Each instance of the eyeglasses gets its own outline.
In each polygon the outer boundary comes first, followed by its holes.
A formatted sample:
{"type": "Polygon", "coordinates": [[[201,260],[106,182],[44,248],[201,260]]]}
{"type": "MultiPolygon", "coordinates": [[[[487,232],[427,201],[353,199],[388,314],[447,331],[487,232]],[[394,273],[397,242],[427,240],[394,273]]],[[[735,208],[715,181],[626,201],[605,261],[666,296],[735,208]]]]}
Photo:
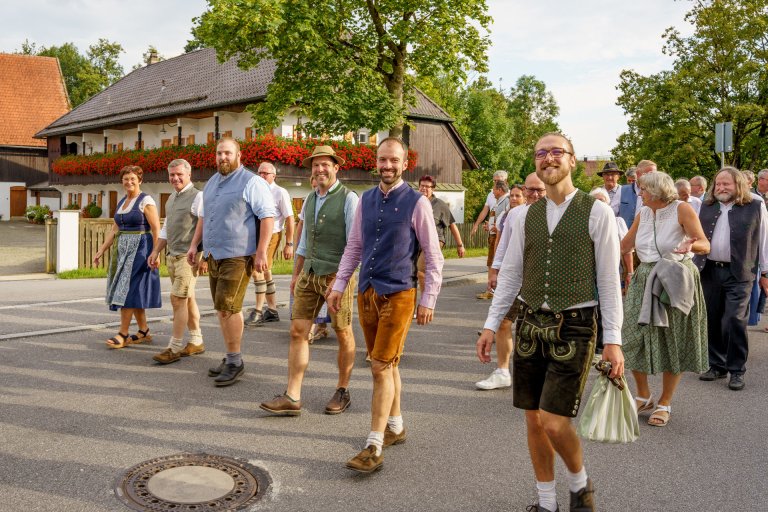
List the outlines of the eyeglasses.
{"type": "Polygon", "coordinates": [[[524,189],[526,193],[534,194],[543,195],[547,192],[545,188],[535,188],[527,187],[524,189]]]}
{"type": "Polygon", "coordinates": [[[435,188],[431,185],[426,185],[420,184],[419,187],[419,189],[428,189],[435,188]]]}
{"type": "Polygon", "coordinates": [[[552,148],[548,150],[544,149],[536,150],[534,154],[536,160],[542,160],[546,158],[551,153],[552,157],[557,159],[561,158],[566,154],[574,155],[573,153],[568,151],[563,148],[552,148]]]}

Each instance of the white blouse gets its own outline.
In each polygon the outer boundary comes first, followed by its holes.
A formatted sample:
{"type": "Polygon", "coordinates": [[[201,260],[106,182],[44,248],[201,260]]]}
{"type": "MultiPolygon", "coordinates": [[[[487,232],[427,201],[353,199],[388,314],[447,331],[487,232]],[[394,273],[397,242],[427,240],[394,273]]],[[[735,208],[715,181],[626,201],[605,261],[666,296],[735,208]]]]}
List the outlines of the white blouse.
{"type": "Polygon", "coordinates": [[[648,206],[642,207],[639,214],[640,219],[635,241],[635,250],[640,261],[645,263],[656,262],[660,260],[662,256],[679,261],[686,257],[692,257],[693,253],[681,254],[676,254],[672,252],[683,241],[686,236],[678,219],[678,207],[682,201],[676,200],[663,208],[659,209],[654,213],[648,206]]]}

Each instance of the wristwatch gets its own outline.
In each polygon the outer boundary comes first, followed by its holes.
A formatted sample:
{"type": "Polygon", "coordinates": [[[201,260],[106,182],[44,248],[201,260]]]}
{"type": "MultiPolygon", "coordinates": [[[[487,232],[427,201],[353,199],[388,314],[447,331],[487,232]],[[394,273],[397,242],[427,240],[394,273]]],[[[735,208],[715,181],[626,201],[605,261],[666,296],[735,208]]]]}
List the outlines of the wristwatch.
{"type": "Polygon", "coordinates": [[[288,242],[284,245],[292,247],[294,245],[293,242],[288,242]]]}

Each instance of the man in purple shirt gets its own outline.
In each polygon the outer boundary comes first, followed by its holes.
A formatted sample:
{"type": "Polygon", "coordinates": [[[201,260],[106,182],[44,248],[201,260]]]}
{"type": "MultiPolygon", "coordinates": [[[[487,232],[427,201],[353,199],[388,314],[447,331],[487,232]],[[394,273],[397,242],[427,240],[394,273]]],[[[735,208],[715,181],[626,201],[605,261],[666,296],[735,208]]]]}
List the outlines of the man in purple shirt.
{"type": "Polygon", "coordinates": [[[339,309],[343,293],[356,267],[361,264],[358,294],[358,315],[370,356],[373,385],[371,432],[362,451],[347,462],[346,467],[359,472],[368,473],[379,469],[383,462],[382,447],[404,442],[406,436],[400,409],[401,381],[398,365],[411,322],[416,299],[417,275],[417,259],[419,248],[423,251],[426,263],[424,288],[417,311],[417,324],[424,325],[431,323],[436,300],[441,286],[443,258],[440,248],[430,202],[401,179],[407,164],[407,148],[402,140],[390,136],[381,142],[377,151],[377,167],[380,177],[380,185],[363,193],[354,218],[349,238],[327,301],[332,312],[339,309]]]}

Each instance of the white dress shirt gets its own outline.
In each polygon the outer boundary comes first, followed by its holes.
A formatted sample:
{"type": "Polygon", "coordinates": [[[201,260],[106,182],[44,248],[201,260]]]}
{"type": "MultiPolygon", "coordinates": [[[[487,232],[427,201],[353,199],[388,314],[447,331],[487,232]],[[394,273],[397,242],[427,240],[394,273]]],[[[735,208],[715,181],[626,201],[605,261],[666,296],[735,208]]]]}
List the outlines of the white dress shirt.
{"type": "Polygon", "coordinates": [[[604,189],[607,191],[609,198],[609,203],[614,212],[614,216],[618,216],[621,199],[621,187],[623,186],[617,184],[612,190],[604,189]]]}
{"type": "MultiPolygon", "coordinates": [[[[199,191],[195,198],[193,200],[190,210],[191,214],[197,217],[202,216],[203,208],[203,194],[199,191]]],[[[167,239],[166,223],[163,223],[158,239],[167,239]]],[[[191,182],[179,192],[174,192],[174,195],[185,191],[192,187],[193,187],[193,183],[191,182]]]]}
{"type": "Polygon", "coordinates": [[[293,215],[293,209],[289,193],[286,189],[273,182],[269,187],[275,201],[277,210],[277,214],[274,219],[273,233],[279,233],[283,231],[285,220],[289,217],[293,215]]]}
{"type": "Polygon", "coordinates": [[[517,206],[508,211],[503,229],[496,250],[491,268],[499,270],[508,247],[511,234],[513,230],[513,225],[518,221],[515,219],[521,215],[523,210],[527,210],[530,205],[525,205],[517,206]]]}
{"type": "MultiPolygon", "coordinates": [[[[621,345],[621,329],[623,317],[620,282],[617,262],[621,259],[615,218],[609,205],[600,201],[594,201],[589,218],[589,235],[594,243],[597,287],[600,303],[605,344],[614,344],[621,345]]],[[[525,222],[529,208],[520,208],[521,212],[516,218],[514,224],[506,226],[513,237],[510,241],[498,275],[497,285],[484,327],[496,332],[501,322],[521,288],[523,279],[523,264],[525,241],[525,222]]],[[[539,201],[546,201],[546,214],[549,234],[553,232],[577,191],[576,190],[566,196],[562,204],[558,205],[548,197],[539,201]]],[[[597,305],[597,301],[590,301],[574,305],[567,309],[572,309],[597,305]]],[[[547,309],[548,305],[544,303],[541,309],[547,309]]]]}

